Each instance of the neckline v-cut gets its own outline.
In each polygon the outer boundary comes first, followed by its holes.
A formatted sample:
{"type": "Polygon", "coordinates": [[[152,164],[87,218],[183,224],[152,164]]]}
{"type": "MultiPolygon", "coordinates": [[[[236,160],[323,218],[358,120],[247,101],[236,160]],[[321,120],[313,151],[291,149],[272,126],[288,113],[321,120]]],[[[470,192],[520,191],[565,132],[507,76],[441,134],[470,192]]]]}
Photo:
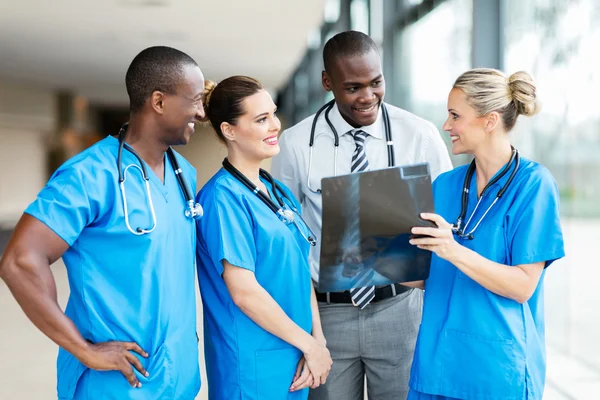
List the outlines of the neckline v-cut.
{"type": "MultiPolygon", "coordinates": [[[[145,160],[141,160],[144,164],[149,181],[153,184],[162,195],[166,201],[168,199],[168,187],[171,180],[168,176],[172,175],[167,173],[168,170],[172,170],[174,179],[174,172],[166,153],[163,156],[163,180],[161,181],[158,176],[145,160]]],[[[123,150],[123,169],[125,166],[125,157],[129,157],[124,154],[128,154],[131,158],[130,163],[134,163],[139,164],[140,161],[128,150],[125,147],[123,150]]],[[[119,143],[118,138],[112,136],[108,136],[113,139],[116,145],[116,150],[118,153],[118,149],[119,143]]]]}

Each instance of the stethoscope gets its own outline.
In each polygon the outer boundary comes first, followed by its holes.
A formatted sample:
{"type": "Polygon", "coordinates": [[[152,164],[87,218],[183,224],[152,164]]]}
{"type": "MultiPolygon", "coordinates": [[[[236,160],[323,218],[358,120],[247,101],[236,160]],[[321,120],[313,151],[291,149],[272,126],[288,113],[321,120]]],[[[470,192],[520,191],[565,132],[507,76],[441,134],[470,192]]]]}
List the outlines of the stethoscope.
{"type": "MultiPolygon", "coordinates": [[[[119,175],[118,179],[120,188],[122,194],[125,222],[129,231],[135,235],[141,235],[150,233],[155,229],[157,224],[155,211],[151,195],[150,186],[150,182],[144,162],[140,156],[132,147],[125,143],[125,139],[128,123],[125,123],[120,129],[118,136],[119,143],[117,161],[119,175]],[[127,204],[125,185],[127,170],[132,167],[137,168],[141,173],[143,178],[147,196],[147,201],[152,217],[152,227],[148,229],[138,227],[134,230],[130,225],[127,204]],[[121,168],[122,158],[122,151],[124,147],[138,159],[140,165],[131,164],[123,169],[121,168]]],[[[189,218],[196,219],[202,218],[203,210],[200,204],[196,203],[188,188],[181,169],[171,147],[169,147],[166,153],[176,176],[177,180],[185,199],[187,207],[184,211],[185,216],[189,218]]]]}
{"type": "Polygon", "coordinates": [[[273,177],[266,171],[260,168],[259,172],[260,176],[265,179],[271,184],[273,193],[277,203],[276,203],[253,183],[243,174],[231,164],[226,157],[222,164],[225,170],[232,175],[254,193],[258,196],[260,200],[270,208],[283,223],[287,225],[294,224],[302,235],[312,247],[316,245],[316,237],[310,228],[303,219],[297,209],[293,206],[293,202],[275,181],[273,177]],[[298,224],[298,218],[309,233],[307,234],[298,224]],[[283,195],[283,198],[279,195],[283,195]]]}
{"type": "MultiPolygon", "coordinates": [[[[310,183],[311,179],[313,150],[316,126],[319,116],[324,111],[325,120],[332,131],[334,136],[334,176],[337,176],[337,163],[339,143],[339,136],[337,131],[329,119],[329,114],[335,103],[335,98],[320,108],[315,115],[312,124],[309,145],[309,161],[307,179],[307,185],[309,190],[314,193],[319,194],[321,193],[321,189],[313,189],[310,183]]],[[[384,124],[388,157],[388,167],[393,167],[395,163],[394,152],[394,147],[391,134],[391,127],[388,113],[384,103],[381,102],[382,113],[384,124]]]]}
{"type": "Polygon", "coordinates": [[[474,233],[492,207],[493,207],[506,191],[511,183],[520,165],[520,159],[518,150],[511,146],[512,152],[509,161],[502,171],[485,186],[473,211],[466,224],[462,227],[462,223],[466,216],[468,204],[470,182],[475,171],[476,167],[475,160],[472,161],[467,171],[464,182],[461,203],[461,212],[456,222],[452,227],[453,232],[462,239],[470,240],[474,239],[474,233]],[[471,231],[465,234],[467,228],[478,208],[487,190],[505,175],[507,174],[513,163],[515,160],[515,166],[507,181],[502,188],[497,194],[495,199],[485,212],[471,231]]]}

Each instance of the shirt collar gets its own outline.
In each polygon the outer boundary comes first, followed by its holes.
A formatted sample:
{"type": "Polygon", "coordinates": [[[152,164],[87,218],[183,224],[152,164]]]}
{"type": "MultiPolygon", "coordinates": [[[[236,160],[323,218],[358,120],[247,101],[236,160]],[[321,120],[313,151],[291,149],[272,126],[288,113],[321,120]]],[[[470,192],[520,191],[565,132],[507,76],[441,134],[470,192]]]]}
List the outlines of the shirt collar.
{"type": "MultiPolygon", "coordinates": [[[[338,132],[340,137],[352,130],[358,129],[351,126],[341,115],[336,102],[334,105],[329,115],[331,122],[338,132]]],[[[379,107],[378,116],[376,120],[373,124],[366,126],[359,128],[375,138],[383,139],[384,135],[384,127],[381,107],[379,107]]]]}

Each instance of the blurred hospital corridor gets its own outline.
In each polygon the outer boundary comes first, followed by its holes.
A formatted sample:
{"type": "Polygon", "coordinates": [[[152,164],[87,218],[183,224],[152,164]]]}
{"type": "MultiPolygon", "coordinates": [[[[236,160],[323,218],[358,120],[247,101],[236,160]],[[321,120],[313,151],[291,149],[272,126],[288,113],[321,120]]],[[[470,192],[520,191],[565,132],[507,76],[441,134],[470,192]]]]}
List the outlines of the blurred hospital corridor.
{"type": "MultiPolygon", "coordinates": [[[[486,67],[510,74],[526,70],[534,79],[541,111],[531,118],[520,118],[507,139],[524,158],[540,164],[550,172],[557,186],[566,256],[546,269],[544,290],[547,369],[544,400],[600,400],[600,113],[597,100],[600,89],[600,0],[195,0],[129,0],[93,1],[0,0],[0,235],[0,257],[20,217],[62,163],[118,131],[131,118],[125,72],[137,53],[151,46],[175,47],[195,60],[205,79],[220,82],[230,76],[245,75],[258,79],[275,104],[282,131],[297,125],[335,97],[322,86],[324,45],[341,32],[354,31],[370,38],[378,63],[378,77],[364,86],[384,91],[383,102],[411,113],[440,133],[439,149],[457,168],[471,162],[473,154],[452,154],[453,139],[443,127],[451,117],[447,98],[457,78],[472,68],[486,67]]],[[[49,400],[57,398],[57,346],[39,331],[24,314],[4,282],[0,278],[0,400],[49,400]]],[[[197,192],[221,167],[228,151],[208,123],[197,123],[188,145],[174,148],[197,170],[197,192]]],[[[198,399],[209,399],[204,361],[202,304],[196,281],[197,326],[202,384],[198,399]]],[[[315,159],[337,172],[337,146],[331,134],[331,152],[326,142],[315,141],[315,159]]],[[[52,266],[61,307],[65,308],[70,289],[62,259],[52,266]]],[[[314,177],[327,171],[318,165],[294,172],[299,176],[312,169],[314,177]]],[[[426,151],[411,151],[397,139],[395,149],[415,156],[426,151]]],[[[203,85],[198,84],[199,92],[194,101],[198,118],[203,85]]],[[[118,195],[104,202],[107,206],[122,205],[118,195]]],[[[278,166],[267,158],[261,165],[270,171],[278,166]]],[[[304,151],[313,154],[307,130],[304,151]]],[[[297,181],[310,189],[311,176],[297,181]]],[[[339,165],[351,161],[341,150],[339,165]]],[[[191,281],[188,286],[186,303],[191,302],[191,281]]],[[[381,148],[393,148],[389,138],[381,148]]],[[[357,130],[346,128],[343,135],[357,130]]],[[[348,92],[355,89],[338,85],[348,92]]],[[[116,161],[111,172],[117,173],[116,161]]]]}

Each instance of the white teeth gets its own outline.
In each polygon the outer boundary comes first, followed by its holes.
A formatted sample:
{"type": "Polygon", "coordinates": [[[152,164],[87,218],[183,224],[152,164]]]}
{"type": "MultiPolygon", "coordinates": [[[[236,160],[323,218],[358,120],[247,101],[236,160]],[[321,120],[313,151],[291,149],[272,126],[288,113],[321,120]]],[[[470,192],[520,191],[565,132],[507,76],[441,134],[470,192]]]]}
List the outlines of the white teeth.
{"type": "Polygon", "coordinates": [[[188,123],[188,126],[192,129],[196,128],[195,127],[195,123],[191,122],[192,123],[188,123]]]}
{"type": "Polygon", "coordinates": [[[454,137],[451,137],[451,141],[454,142],[458,140],[460,138],[456,136],[452,136],[454,137]]]}
{"type": "Polygon", "coordinates": [[[278,140],[277,138],[272,138],[268,139],[263,140],[268,144],[275,144],[279,141],[278,140]]]}
{"type": "Polygon", "coordinates": [[[364,109],[362,109],[356,108],[357,111],[362,112],[369,112],[373,110],[376,106],[376,104],[368,108],[364,109]]]}

